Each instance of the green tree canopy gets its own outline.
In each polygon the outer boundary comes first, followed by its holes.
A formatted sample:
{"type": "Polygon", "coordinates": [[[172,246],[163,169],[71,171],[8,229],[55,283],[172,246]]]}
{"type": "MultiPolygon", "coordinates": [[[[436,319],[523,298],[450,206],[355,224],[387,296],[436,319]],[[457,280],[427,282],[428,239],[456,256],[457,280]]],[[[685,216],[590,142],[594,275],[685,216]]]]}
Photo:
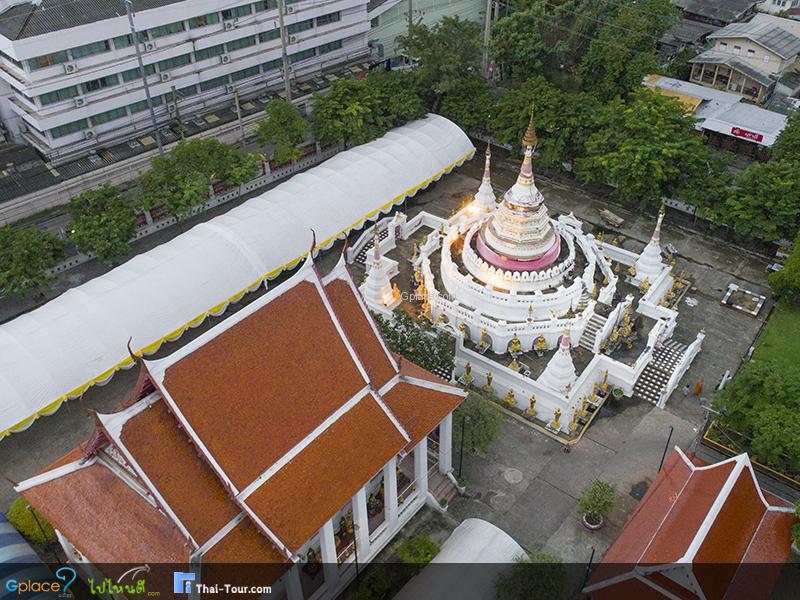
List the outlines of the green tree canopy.
{"type": "Polygon", "coordinates": [[[495,99],[490,86],[483,77],[476,75],[471,75],[464,79],[460,85],[444,95],[439,109],[440,114],[455,122],[465,131],[471,133],[485,132],[491,128],[491,118],[495,108],[495,99]]]}
{"type": "Polygon", "coordinates": [[[550,20],[545,18],[548,2],[544,0],[534,0],[530,7],[524,10],[512,13],[496,21],[492,27],[492,36],[490,46],[490,56],[501,65],[504,79],[523,80],[542,72],[545,57],[553,48],[543,38],[550,25],[550,20]]]}
{"type": "Polygon", "coordinates": [[[499,436],[503,421],[501,413],[492,405],[492,401],[475,392],[471,392],[467,397],[456,409],[453,416],[453,447],[458,449],[461,445],[461,431],[463,422],[464,434],[464,446],[466,452],[486,452],[490,446],[499,436]]]}
{"type": "Polygon", "coordinates": [[[275,145],[275,159],[278,165],[283,165],[298,160],[303,155],[299,146],[308,138],[309,126],[307,121],[300,113],[299,109],[293,103],[280,99],[276,99],[269,102],[265,109],[267,117],[258,123],[256,131],[259,142],[261,146],[275,145]]]}
{"type": "Polygon", "coordinates": [[[116,187],[108,185],[94,190],[89,190],[70,200],[69,209],[73,227],[71,238],[76,247],[83,252],[92,252],[100,261],[110,261],[123,255],[130,250],[130,241],[135,234],[136,216],[133,207],[123,199],[116,187]]]}
{"type": "Polygon", "coordinates": [[[433,91],[432,111],[437,112],[443,95],[458,88],[466,76],[479,73],[482,52],[481,27],[477,22],[463,20],[456,16],[443,18],[431,27],[423,24],[412,25],[409,34],[397,37],[397,43],[406,55],[419,61],[417,74],[423,87],[433,91]]]}
{"type": "Polygon", "coordinates": [[[782,300],[795,303],[800,303],[800,234],[794,239],[794,248],[780,271],[773,273],[769,276],[769,283],[774,295],[782,300]]]}
{"type": "Polygon", "coordinates": [[[54,267],[64,254],[62,241],[56,236],[33,227],[27,228],[14,228],[7,226],[0,228],[0,296],[15,294],[23,295],[30,291],[45,288],[49,280],[46,271],[54,267]]]}
{"type": "Polygon", "coordinates": [[[556,600],[564,596],[566,581],[566,572],[563,561],[560,557],[539,551],[535,551],[526,556],[518,557],[515,562],[495,580],[496,600],[556,600]]]}
{"type": "Polygon", "coordinates": [[[790,116],[786,125],[777,138],[771,149],[771,155],[774,160],[779,160],[786,159],[800,162],[800,112],[796,112],[790,116]]]}
{"type": "Polygon", "coordinates": [[[693,121],[684,114],[685,109],[678,101],[642,88],[632,91],[628,102],[616,97],[600,113],[596,129],[588,138],[586,145],[587,155],[577,162],[577,173],[585,181],[613,185],[619,197],[630,202],[653,206],[658,205],[663,197],[670,197],[690,179],[698,176],[709,168],[710,150],[701,138],[693,134],[693,121]]]}

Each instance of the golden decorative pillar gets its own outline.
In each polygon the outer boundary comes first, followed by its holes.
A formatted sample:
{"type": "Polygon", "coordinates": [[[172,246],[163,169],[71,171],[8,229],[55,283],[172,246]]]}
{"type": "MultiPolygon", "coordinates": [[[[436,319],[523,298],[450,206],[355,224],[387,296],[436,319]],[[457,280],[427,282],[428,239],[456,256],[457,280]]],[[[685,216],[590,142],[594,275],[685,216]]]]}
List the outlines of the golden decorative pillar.
{"type": "Polygon", "coordinates": [[[595,282],[591,296],[593,300],[597,300],[597,299],[599,295],[600,286],[598,282],[595,282]]]}

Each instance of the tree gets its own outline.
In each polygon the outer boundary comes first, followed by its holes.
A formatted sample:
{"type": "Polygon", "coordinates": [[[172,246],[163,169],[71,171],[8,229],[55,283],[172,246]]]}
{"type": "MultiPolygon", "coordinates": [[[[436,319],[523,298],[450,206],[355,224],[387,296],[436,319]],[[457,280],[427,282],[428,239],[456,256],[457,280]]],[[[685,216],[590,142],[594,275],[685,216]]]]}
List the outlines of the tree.
{"type": "Polygon", "coordinates": [[[597,525],[601,523],[603,517],[607,515],[614,505],[616,501],[616,491],[614,485],[598,479],[596,479],[588,486],[583,491],[580,498],[579,505],[587,521],[593,525],[597,525]]]}
{"type": "Polygon", "coordinates": [[[464,130],[470,133],[486,132],[490,127],[490,120],[495,107],[495,100],[490,87],[484,78],[478,75],[470,75],[463,80],[460,86],[453,89],[443,97],[440,107],[440,114],[455,122],[464,130]]]}
{"type": "Polygon", "coordinates": [[[458,448],[461,444],[461,436],[462,422],[465,434],[464,445],[465,449],[472,452],[486,452],[490,446],[498,437],[502,426],[502,414],[492,405],[490,400],[484,398],[477,393],[471,392],[463,402],[455,409],[453,417],[453,447],[458,448]]]}
{"type": "Polygon", "coordinates": [[[371,117],[375,122],[379,137],[391,129],[395,128],[422,117],[427,113],[421,96],[418,89],[418,78],[414,73],[406,72],[393,72],[378,70],[369,74],[364,81],[369,89],[374,90],[376,105],[372,107],[371,117]]]}
{"type": "Polygon", "coordinates": [[[444,332],[436,332],[431,327],[422,325],[413,320],[407,313],[399,311],[394,314],[392,319],[386,319],[380,315],[376,315],[376,321],[391,350],[433,373],[442,374],[451,374],[454,367],[453,338],[444,332]]]}
{"type": "Polygon", "coordinates": [[[577,161],[577,174],[585,181],[613,185],[619,198],[642,205],[658,206],[663,197],[671,197],[689,181],[707,171],[711,152],[699,136],[693,135],[693,122],[685,113],[685,108],[675,99],[662,96],[648,89],[640,88],[632,92],[627,102],[617,98],[608,103],[599,115],[596,129],[588,138],[586,144],[586,156],[577,161]]]}
{"type": "Polygon", "coordinates": [[[89,190],[70,200],[69,211],[72,221],[72,230],[71,239],[80,251],[93,253],[100,261],[110,261],[124,255],[130,248],[130,241],[135,234],[136,216],[133,207],[123,199],[116,187],[108,185],[94,190],[89,190]]]}
{"type": "Polygon", "coordinates": [[[678,18],[679,10],[668,0],[639,0],[639,2],[621,5],[616,16],[603,26],[592,40],[582,61],[579,70],[584,89],[595,94],[602,100],[607,101],[618,95],[624,95],[640,86],[644,76],[657,70],[658,66],[656,43],[678,18]]]}
{"type": "Polygon", "coordinates": [[[471,74],[479,74],[482,51],[481,46],[481,26],[477,23],[461,19],[457,16],[443,18],[430,28],[423,24],[412,25],[409,34],[397,37],[397,43],[406,55],[420,62],[416,73],[420,79],[420,85],[433,91],[432,111],[437,112],[443,95],[458,88],[464,78],[471,74]]]}
{"type": "Polygon", "coordinates": [[[795,303],[800,303],[800,234],[794,239],[794,248],[781,269],[769,276],[769,283],[775,297],[787,301],[795,303]]]}
{"type": "Polygon", "coordinates": [[[33,227],[15,229],[8,225],[0,229],[0,296],[11,294],[23,295],[32,290],[37,290],[46,286],[49,280],[46,271],[54,267],[64,254],[63,242],[56,236],[33,227]]]}
{"type": "Polygon", "coordinates": [[[674,56],[663,70],[664,75],[677,79],[688,80],[691,73],[691,64],[688,62],[693,58],[698,55],[698,51],[691,48],[686,48],[674,56]]]}
{"type": "Polygon", "coordinates": [[[550,25],[549,20],[545,19],[547,2],[543,0],[535,0],[531,6],[525,10],[512,13],[496,21],[492,27],[492,35],[490,47],[490,56],[501,65],[504,78],[522,80],[541,73],[545,57],[552,50],[552,46],[545,42],[543,35],[550,25]]]}
{"type": "Polygon", "coordinates": [[[561,96],[558,89],[541,77],[531,78],[519,87],[509,91],[500,96],[495,106],[495,110],[492,121],[492,129],[498,143],[510,145],[515,152],[521,150],[521,142],[526,128],[529,122],[532,108],[534,109],[538,124],[545,115],[556,110],[560,106],[561,96]]]}
{"type": "Polygon", "coordinates": [[[790,116],[785,127],[778,136],[771,149],[771,155],[773,160],[781,160],[785,159],[797,161],[800,161],[800,113],[796,112],[790,116]]]}
{"type": "Polygon", "coordinates": [[[754,162],[735,176],[733,188],[730,192],[727,201],[718,211],[720,219],[729,225],[736,234],[747,237],[763,239],[768,241],[794,238],[800,227],[800,204],[796,201],[800,194],[800,179],[797,162],[785,159],[780,159],[764,163],[754,162]]]}
{"type": "Polygon", "coordinates": [[[12,503],[6,515],[9,522],[26,540],[41,547],[58,542],[57,536],[53,527],[45,518],[31,507],[29,505],[26,499],[22,497],[17,497],[12,503]]]}
{"type": "Polygon", "coordinates": [[[309,132],[309,126],[307,120],[303,118],[298,109],[293,103],[278,98],[269,102],[265,109],[267,118],[258,123],[256,133],[261,146],[275,145],[275,160],[278,165],[283,165],[298,160],[303,155],[299,146],[306,140],[309,132]]]}
{"type": "Polygon", "coordinates": [[[495,579],[495,596],[497,600],[551,600],[563,597],[566,580],[566,572],[561,558],[544,552],[534,551],[526,556],[518,557],[513,565],[495,579]]]}

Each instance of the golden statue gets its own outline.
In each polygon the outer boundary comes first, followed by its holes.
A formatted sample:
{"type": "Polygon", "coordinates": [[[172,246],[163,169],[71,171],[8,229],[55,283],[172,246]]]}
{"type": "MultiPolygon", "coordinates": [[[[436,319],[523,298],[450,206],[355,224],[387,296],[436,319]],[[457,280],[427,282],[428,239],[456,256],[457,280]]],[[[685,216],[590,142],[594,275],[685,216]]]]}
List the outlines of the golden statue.
{"type": "Polygon", "coordinates": [[[614,327],[609,337],[609,339],[612,343],[616,343],[619,338],[619,329],[618,327],[614,327]]]}
{"type": "Polygon", "coordinates": [[[511,407],[517,406],[516,405],[515,395],[513,389],[509,389],[506,395],[503,400],[504,403],[509,405],[511,407]]]}
{"type": "Polygon", "coordinates": [[[673,299],[675,296],[676,295],[673,289],[669,289],[666,294],[666,298],[669,300],[673,299]]]}
{"type": "Polygon", "coordinates": [[[611,244],[616,247],[619,247],[620,243],[620,241],[618,237],[616,236],[611,240],[611,244]]]}
{"type": "Polygon", "coordinates": [[[604,242],[605,236],[604,232],[600,231],[600,233],[599,231],[595,237],[595,239],[599,242],[604,242]]]}
{"type": "Polygon", "coordinates": [[[543,351],[547,350],[547,344],[546,340],[543,335],[540,334],[535,340],[534,345],[534,349],[537,351],[543,351]]]}
{"type": "Polygon", "coordinates": [[[418,286],[416,290],[416,293],[418,297],[426,298],[426,289],[423,281],[421,279],[418,286]]]}
{"type": "Polygon", "coordinates": [[[414,278],[415,280],[418,284],[422,282],[422,277],[421,272],[419,266],[416,266],[414,270],[414,278]]]}
{"type": "Polygon", "coordinates": [[[609,279],[607,273],[604,277],[603,281],[603,285],[606,286],[608,285],[609,281],[609,279]]]}
{"type": "Polygon", "coordinates": [[[445,234],[445,224],[443,223],[441,223],[439,231],[440,236],[444,236],[445,234]]]}
{"type": "Polygon", "coordinates": [[[571,433],[575,433],[577,429],[578,425],[577,418],[577,409],[573,409],[572,416],[572,418],[568,426],[568,428],[571,433]]]}
{"type": "Polygon", "coordinates": [[[588,401],[586,397],[584,396],[581,401],[581,409],[578,415],[582,418],[586,418],[588,415],[588,401]]]}
{"type": "Polygon", "coordinates": [[[446,316],[444,312],[443,312],[438,315],[438,316],[436,320],[436,324],[439,325],[443,324],[445,322],[446,316]]]}
{"type": "Polygon", "coordinates": [[[493,393],[492,383],[493,377],[493,376],[490,370],[486,375],[486,384],[487,385],[483,386],[482,390],[487,393],[493,393]]]}
{"type": "Polygon", "coordinates": [[[604,372],[603,378],[600,385],[600,389],[604,392],[607,390],[608,386],[608,378],[609,372],[607,368],[604,372]]]}
{"type": "Polygon", "coordinates": [[[560,408],[556,408],[554,414],[553,419],[549,424],[552,429],[560,430],[560,425],[559,421],[561,416],[561,412],[560,408]]]}
{"type": "Polygon", "coordinates": [[[488,347],[489,343],[488,342],[488,332],[486,328],[482,328],[481,336],[480,347],[488,347]]]}
{"type": "Polygon", "coordinates": [[[467,335],[467,328],[464,322],[462,322],[458,325],[458,329],[463,336],[466,337],[467,335]]]}
{"type": "Polygon", "coordinates": [[[412,262],[416,262],[418,258],[419,247],[416,241],[413,244],[413,250],[411,260],[412,262]]]}
{"type": "Polygon", "coordinates": [[[521,342],[518,337],[514,335],[511,340],[508,348],[510,352],[521,352],[522,349],[521,342]]]}
{"type": "Polygon", "coordinates": [[[591,398],[590,398],[592,402],[596,402],[597,398],[597,394],[599,387],[599,383],[595,382],[592,389],[591,398]]]}
{"type": "Polygon", "coordinates": [[[613,270],[613,271],[615,275],[619,275],[621,270],[621,264],[618,262],[616,262],[615,266],[613,270]]]}
{"type": "Polygon", "coordinates": [[[470,362],[466,362],[465,369],[462,379],[463,383],[467,384],[471,383],[474,379],[473,375],[471,374],[472,366],[470,362]]]}
{"type": "Polygon", "coordinates": [[[401,293],[396,282],[394,282],[392,288],[392,295],[394,300],[400,299],[401,295],[401,293]]]}
{"type": "Polygon", "coordinates": [[[512,361],[509,365],[509,368],[516,372],[518,372],[521,370],[521,366],[515,357],[512,361]]]}
{"type": "Polygon", "coordinates": [[[669,302],[664,298],[659,301],[658,305],[663,307],[668,308],[669,306],[669,302]]]}
{"type": "Polygon", "coordinates": [[[635,263],[628,268],[627,272],[630,277],[636,277],[636,270],[635,263]]]}
{"type": "Polygon", "coordinates": [[[627,323],[623,323],[620,333],[624,340],[625,339],[626,339],[631,335],[632,331],[632,325],[629,320],[627,323]]]}
{"type": "Polygon", "coordinates": [[[427,243],[428,239],[428,234],[425,234],[421,239],[421,244],[419,245],[423,246],[427,243]]]}
{"type": "Polygon", "coordinates": [[[646,278],[641,282],[641,286],[640,287],[642,292],[646,294],[650,287],[650,281],[648,277],[644,277],[646,278]]]}
{"type": "Polygon", "coordinates": [[[535,408],[536,400],[535,394],[532,394],[530,399],[529,402],[529,407],[530,408],[526,409],[526,413],[531,417],[535,417],[536,412],[535,408]]]}
{"type": "Polygon", "coordinates": [[[597,299],[599,295],[600,286],[598,282],[595,282],[593,290],[591,296],[593,300],[597,299]]]}

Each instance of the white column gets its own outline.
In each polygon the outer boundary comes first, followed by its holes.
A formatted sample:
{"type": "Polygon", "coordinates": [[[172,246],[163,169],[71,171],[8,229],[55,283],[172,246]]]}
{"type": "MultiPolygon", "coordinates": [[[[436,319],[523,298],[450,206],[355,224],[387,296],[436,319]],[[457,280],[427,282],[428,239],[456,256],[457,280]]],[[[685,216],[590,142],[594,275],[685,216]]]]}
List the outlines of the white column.
{"type": "Polygon", "coordinates": [[[443,474],[449,473],[452,469],[452,431],[453,433],[452,413],[449,413],[439,425],[439,456],[438,460],[439,466],[439,472],[443,474]]]}
{"type": "Polygon", "coordinates": [[[339,582],[339,569],[337,559],[336,545],[332,521],[328,520],[323,526],[320,531],[321,550],[324,572],[325,581],[328,587],[328,590],[332,592],[337,589],[339,582]]]}
{"type": "Polygon", "coordinates": [[[285,574],[284,579],[288,600],[304,600],[304,594],[303,594],[298,565],[295,565],[285,574]]]}
{"type": "Polygon", "coordinates": [[[415,481],[418,493],[424,502],[427,495],[428,485],[427,452],[427,436],[423,438],[414,449],[414,463],[415,481]]]}
{"type": "Polygon", "coordinates": [[[384,509],[388,530],[392,531],[396,528],[398,519],[398,502],[397,479],[396,473],[397,465],[397,459],[395,455],[383,468],[384,495],[384,509]]]}
{"type": "Polygon", "coordinates": [[[369,555],[370,549],[369,530],[367,506],[366,492],[366,488],[362,487],[352,499],[354,530],[354,534],[360,556],[365,556],[369,555]]]}

